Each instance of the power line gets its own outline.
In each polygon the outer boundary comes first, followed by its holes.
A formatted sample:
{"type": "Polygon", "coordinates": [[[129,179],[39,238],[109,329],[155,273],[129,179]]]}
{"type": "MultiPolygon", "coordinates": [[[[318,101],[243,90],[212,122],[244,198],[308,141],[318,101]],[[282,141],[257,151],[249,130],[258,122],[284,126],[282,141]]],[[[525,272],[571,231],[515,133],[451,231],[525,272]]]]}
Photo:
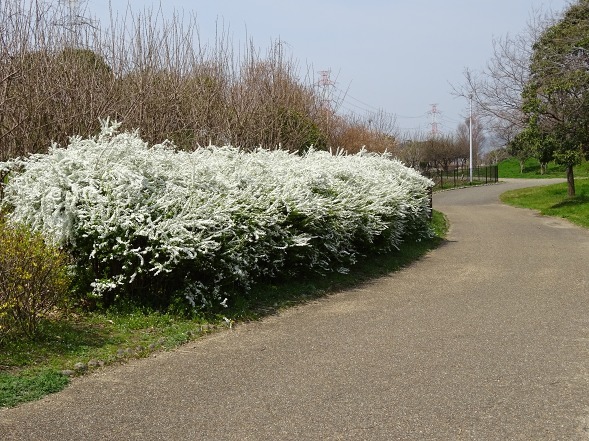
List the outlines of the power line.
{"type": "Polygon", "coordinates": [[[427,113],[423,113],[423,114],[416,116],[409,116],[395,115],[399,118],[406,119],[417,119],[426,117],[429,114],[427,113]]]}
{"type": "MultiPolygon", "coordinates": [[[[439,110],[438,104],[432,104],[430,111],[417,115],[399,115],[371,105],[366,102],[351,95],[334,84],[330,84],[334,90],[340,93],[342,97],[339,106],[339,108],[345,111],[353,116],[361,118],[366,116],[359,113],[362,112],[368,114],[368,118],[376,113],[396,120],[403,119],[424,119],[427,117],[431,117],[429,124],[431,136],[438,136],[442,131],[449,132],[453,131],[452,125],[457,125],[463,122],[447,117],[444,113],[439,110]]],[[[398,127],[399,130],[412,131],[410,130],[419,131],[423,130],[423,126],[413,127],[398,127]]]]}
{"type": "MultiPolygon", "coordinates": [[[[347,102],[344,98],[344,100],[343,102],[348,105],[364,111],[366,111],[366,109],[353,103],[349,102],[347,102]]],[[[375,113],[373,112],[367,112],[370,113],[375,113]]]]}
{"type": "Polygon", "coordinates": [[[382,108],[378,108],[367,103],[351,95],[345,91],[335,85],[334,84],[334,89],[342,94],[343,94],[343,102],[351,106],[364,111],[368,113],[373,113],[378,112],[383,114],[383,115],[399,119],[418,119],[426,117],[428,113],[410,116],[406,115],[400,115],[396,113],[390,112],[382,108]],[[348,98],[356,102],[356,103],[348,102],[348,98]],[[355,104],[357,103],[361,105],[355,104]]]}
{"type": "Polygon", "coordinates": [[[366,103],[363,101],[348,94],[348,92],[341,89],[334,85],[334,89],[341,93],[343,97],[342,101],[346,103],[351,106],[355,107],[368,113],[381,113],[385,115],[388,115],[392,117],[396,117],[396,115],[392,113],[388,112],[381,108],[376,107],[366,103]],[[362,105],[363,106],[347,101],[347,97],[351,99],[362,105]]]}
{"type": "Polygon", "coordinates": [[[464,122],[465,121],[462,121],[451,118],[448,117],[443,114],[441,116],[442,121],[443,120],[445,120],[451,123],[456,124],[460,124],[464,122]]]}
{"type": "Polygon", "coordinates": [[[371,109],[378,111],[382,110],[364,102],[348,94],[341,90],[339,90],[345,94],[344,96],[350,98],[355,101],[371,109]]]}

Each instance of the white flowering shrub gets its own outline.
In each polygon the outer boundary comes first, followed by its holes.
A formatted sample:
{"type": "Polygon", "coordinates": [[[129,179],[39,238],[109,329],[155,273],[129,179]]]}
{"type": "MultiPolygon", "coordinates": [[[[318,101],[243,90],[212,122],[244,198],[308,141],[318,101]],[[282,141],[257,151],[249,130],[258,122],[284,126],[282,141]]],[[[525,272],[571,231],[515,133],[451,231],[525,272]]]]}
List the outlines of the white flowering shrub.
{"type": "Polygon", "coordinates": [[[362,153],[353,156],[312,150],[301,156],[280,150],[245,152],[233,147],[206,147],[192,152],[176,151],[170,143],[149,146],[135,133],[117,133],[118,125],[105,122],[99,135],[91,139],[71,138],[67,149],[53,145],[49,152],[0,164],[0,169],[11,170],[3,204],[9,211],[10,220],[27,225],[55,244],[69,250],[77,262],[79,273],[87,277],[94,294],[112,302],[115,295],[156,296],[165,300],[180,293],[194,306],[199,307],[220,303],[232,295],[245,292],[252,282],[286,273],[295,274],[307,271],[345,271],[364,253],[370,250],[385,251],[396,248],[407,238],[418,239],[429,234],[429,207],[428,188],[432,182],[387,156],[362,153]]]}

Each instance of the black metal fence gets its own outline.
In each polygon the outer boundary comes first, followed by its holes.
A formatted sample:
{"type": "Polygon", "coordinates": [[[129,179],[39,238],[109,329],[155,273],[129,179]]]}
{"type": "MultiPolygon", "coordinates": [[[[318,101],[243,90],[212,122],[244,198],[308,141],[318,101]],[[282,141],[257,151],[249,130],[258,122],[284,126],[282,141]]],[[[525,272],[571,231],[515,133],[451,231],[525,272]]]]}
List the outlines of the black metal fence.
{"type": "MultiPolygon", "coordinates": [[[[470,184],[470,169],[467,167],[444,170],[438,169],[424,171],[423,174],[434,181],[436,187],[441,188],[448,188],[465,186],[470,184]]],[[[473,167],[473,185],[482,184],[494,183],[498,182],[498,165],[492,165],[490,166],[473,167]]]]}

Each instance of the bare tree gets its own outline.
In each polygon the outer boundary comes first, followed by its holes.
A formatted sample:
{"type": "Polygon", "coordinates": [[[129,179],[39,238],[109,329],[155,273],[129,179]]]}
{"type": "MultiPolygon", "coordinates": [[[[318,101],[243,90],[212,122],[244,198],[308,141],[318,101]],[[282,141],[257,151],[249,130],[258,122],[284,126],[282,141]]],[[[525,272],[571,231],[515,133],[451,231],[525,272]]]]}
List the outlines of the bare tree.
{"type": "Polygon", "coordinates": [[[303,150],[314,144],[315,148],[340,147],[354,151],[364,146],[373,151],[391,151],[398,145],[394,119],[384,112],[377,112],[362,119],[336,114],[337,102],[327,107],[308,66],[306,72],[288,53],[285,42],[277,41],[264,53],[251,42],[237,49],[223,28],[219,26],[213,43],[201,41],[195,16],[173,13],[170,18],[160,9],[147,9],[137,14],[130,6],[120,15],[110,15],[110,21],[104,25],[92,19],[80,21],[80,13],[42,1],[0,0],[0,160],[33,152],[43,152],[55,141],[65,146],[70,135],[91,136],[97,132],[100,120],[109,117],[122,123],[122,129],[137,130],[148,143],[155,143],[168,139],[184,150],[208,144],[232,144],[247,148],[284,148],[292,151],[303,150]]]}
{"type": "Polygon", "coordinates": [[[485,68],[480,72],[475,72],[469,69],[465,70],[464,74],[465,84],[458,86],[453,86],[455,95],[473,100],[478,115],[484,122],[487,129],[506,144],[513,140],[516,134],[522,130],[526,123],[526,118],[521,109],[522,93],[529,78],[529,66],[534,44],[543,30],[555,21],[555,14],[536,11],[532,15],[524,31],[514,36],[509,35],[493,40],[493,53],[485,68]]]}
{"type": "Polygon", "coordinates": [[[79,29],[74,45],[70,31],[58,25],[64,11],[39,2],[26,2],[9,1],[0,3],[0,64],[0,134],[1,158],[45,150],[52,141],[64,142],[68,135],[85,134],[98,128],[98,119],[106,109],[114,79],[110,68],[98,54],[86,48],[92,45],[96,38],[95,29],[88,27],[79,29]]]}

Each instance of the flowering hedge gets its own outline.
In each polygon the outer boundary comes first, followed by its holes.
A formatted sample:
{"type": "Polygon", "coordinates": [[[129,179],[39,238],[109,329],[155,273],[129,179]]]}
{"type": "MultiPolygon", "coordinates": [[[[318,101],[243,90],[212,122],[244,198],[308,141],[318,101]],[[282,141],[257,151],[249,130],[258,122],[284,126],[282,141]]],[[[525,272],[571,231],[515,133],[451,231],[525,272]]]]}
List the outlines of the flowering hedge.
{"type": "Polygon", "coordinates": [[[53,146],[48,153],[2,163],[0,169],[12,170],[3,203],[9,207],[11,221],[26,224],[54,243],[69,250],[76,259],[79,273],[87,277],[94,294],[113,301],[115,295],[158,296],[165,298],[181,293],[193,306],[200,307],[223,302],[233,294],[246,291],[252,282],[286,273],[296,274],[307,271],[345,271],[366,251],[385,251],[397,248],[406,237],[417,239],[429,235],[429,208],[428,189],[432,182],[387,156],[364,153],[352,155],[311,150],[302,156],[279,150],[257,150],[249,153],[233,147],[205,147],[192,152],[177,151],[170,143],[149,146],[135,133],[117,133],[117,124],[104,123],[100,135],[89,139],[71,138],[68,148],[53,146]]]}

